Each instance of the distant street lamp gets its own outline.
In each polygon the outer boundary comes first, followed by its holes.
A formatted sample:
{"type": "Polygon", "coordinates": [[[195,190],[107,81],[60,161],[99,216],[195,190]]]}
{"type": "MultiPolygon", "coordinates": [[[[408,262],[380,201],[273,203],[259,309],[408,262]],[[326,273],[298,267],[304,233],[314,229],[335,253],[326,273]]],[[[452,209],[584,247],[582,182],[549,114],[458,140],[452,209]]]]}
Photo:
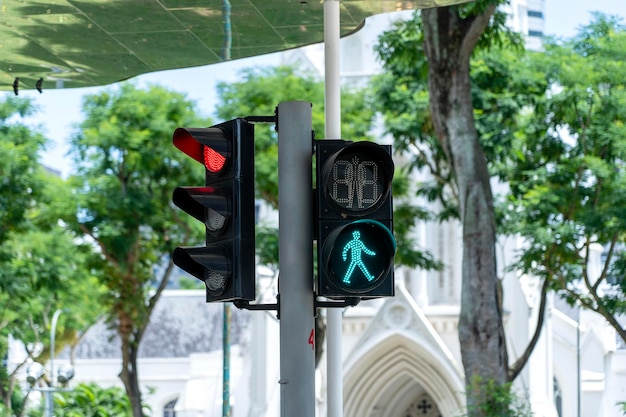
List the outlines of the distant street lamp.
{"type": "Polygon", "coordinates": [[[67,363],[60,366],[57,372],[57,380],[60,385],[65,386],[74,376],[74,368],[69,364],[67,363]]]}
{"type": "MultiPolygon", "coordinates": [[[[56,327],[59,316],[63,310],[57,309],[53,315],[50,333],[50,386],[46,387],[36,387],[35,385],[43,376],[45,372],[45,368],[39,362],[34,362],[27,368],[27,381],[33,390],[44,393],[45,397],[45,417],[53,417],[54,405],[52,395],[54,392],[66,390],[63,388],[55,387],[54,373],[55,339],[56,327]]],[[[64,387],[74,376],[74,370],[70,364],[65,364],[58,368],[57,382],[64,387]]]]}
{"type": "Polygon", "coordinates": [[[40,379],[42,378],[45,372],[44,366],[37,362],[33,362],[27,369],[27,376],[26,378],[28,383],[32,386],[40,379]]]}

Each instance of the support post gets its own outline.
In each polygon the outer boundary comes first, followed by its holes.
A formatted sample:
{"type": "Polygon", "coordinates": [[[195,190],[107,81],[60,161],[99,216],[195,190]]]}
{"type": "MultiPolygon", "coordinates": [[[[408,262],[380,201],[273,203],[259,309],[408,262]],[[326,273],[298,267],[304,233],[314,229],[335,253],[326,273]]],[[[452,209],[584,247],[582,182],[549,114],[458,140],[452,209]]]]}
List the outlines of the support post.
{"type": "Polygon", "coordinates": [[[231,308],[229,303],[224,303],[223,306],[223,381],[222,404],[222,417],[231,417],[230,396],[230,341],[231,308]]]}
{"type": "MultiPolygon", "coordinates": [[[[324,0],[324,35],[325,57],[325,124],[326,128],[325,135],[326,139],[341,139],[340,70],[340,7],[339,0],[324,0]]],[[[327,356],[327,417],[343,417],[343,378],[342,355],[342,309],[330,307],[327,311],[327,329],[326,334],[327,356]]]]}
{"type": "Polygon", "coordinates": [[[311,103],[295,101],[278,104],[278,125],[279,221],[279,261],[280,273],[278,285],[280,297],[279,301],[280,321],[280,369],[281,417],[315,417],[315,351],[314,328],[313,259],[313,228],[312,223],[313,213],[312,178],[312,114],[311,103]]]}

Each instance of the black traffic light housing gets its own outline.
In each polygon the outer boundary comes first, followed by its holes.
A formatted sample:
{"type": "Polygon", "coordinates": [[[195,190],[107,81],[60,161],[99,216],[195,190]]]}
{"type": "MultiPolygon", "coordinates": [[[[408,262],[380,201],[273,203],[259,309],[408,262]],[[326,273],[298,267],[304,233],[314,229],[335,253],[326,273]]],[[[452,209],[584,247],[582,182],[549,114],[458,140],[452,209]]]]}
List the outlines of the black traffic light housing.
{"type": "Polygon", "coordinates": [[[179,267],[206,284],[206,301],[255,300],[255,240],[254,155],[254,126],[243,119],[235,119],[207,128],[177,128],[172,138],[175,146],[204,166],[206,174],[205,185],[201,187],[177,187],[173,194],[173,203],[184,211],[205,224],[206,232],[205,247],[177,247],[173,253],[173,261],[179,267]]]}
{"type": "Polygon", "coordinates": [[[394,169],[390,146],[366,142],[353,142],[342,140],[319,140],[314,142],[316,147],[317,209],[317,250],[318,256],[317,295],[333,298],[345,298],[349,297],[374,298],[394,295],[394,283],[393,260],[396,248],[396,243],[392,233],[393,227],[393,210],[391,186],[394,169]]]}

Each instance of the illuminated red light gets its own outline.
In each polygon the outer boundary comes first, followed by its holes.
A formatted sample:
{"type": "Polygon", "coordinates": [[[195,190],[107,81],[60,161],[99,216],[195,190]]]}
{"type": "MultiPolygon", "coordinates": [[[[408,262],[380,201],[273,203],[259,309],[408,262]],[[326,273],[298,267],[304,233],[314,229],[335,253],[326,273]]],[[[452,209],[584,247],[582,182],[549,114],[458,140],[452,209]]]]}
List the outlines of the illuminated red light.
{"type": "Polygon", "coordinates": [[[204,164],[207,170],[213,173],[217,173],[222,170],[225,164],[226,160],[224,156],[217,152],[213,149],[205,145],[204,150],[204,164]]]}

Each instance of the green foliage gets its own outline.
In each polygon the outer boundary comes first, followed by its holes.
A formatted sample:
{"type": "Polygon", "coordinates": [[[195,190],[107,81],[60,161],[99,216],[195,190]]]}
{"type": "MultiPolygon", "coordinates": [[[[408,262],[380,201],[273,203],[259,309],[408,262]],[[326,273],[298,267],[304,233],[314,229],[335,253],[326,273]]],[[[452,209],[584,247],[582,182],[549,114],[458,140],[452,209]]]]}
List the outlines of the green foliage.
{"type": "MultiPolygon", "coordinates": [[[[396,151],[408,153],[411,157],[407,165],[410,174],[426,170],[432,175],[427,179],[420,179],[414,193],[430,202],[437,201],[442,208],[433,215],[440,221],[458,217],[458,193],[449,162],[439,141],[435,135],[429,104],[428,81],[428,64],[423,49],[422,21],[418,12],[410,20],[398,22],[392,30],[384,32],[379,38],[375,50],[386,71],[373,79],[372,86],[379,111],[384,115],[385,131],[393,136],[396,151]]],[[[493,173],[498,174],[498,162],[508,154],[518,124],[517,117],[524,108],[547,89],[545,75],[537,71],[527,71],[524,66],[525,54],[516,37],[505,37],[497,42],[485,35],[492,42],[488,48],[479,48],[474,53],[471,69],[474,115],[482,146],[488,160],[494,163],[493,173]]],[[[481,5],[469,3],[464,7],[473,9],[481,5]]]]}
{"type": "Polygon", "coordinates": [[[516,394],[513,389],[511,383],[499,384],[492,380],[486,381],[479,376],[474,376],[467,387],[468,391],[472,391],[473,404],[468,405],[466,417],[480,416],[481,417],[532,417],[532,413],[528,401],[516,394]]]}
{"type": "Polygon", "coordinates": [[[578,303],[603,315],[616,329],[622,338],[626,341],[626,330],[613,318],[626,312],[625,256],[623,248],[626,244],[626,175],[623,168],[626,157],[626,83],[621,75],[626,71],[626,28],[615,18],[597,14],[591,24],[582,28],[577,36],[567,42],[546,44],[545,53],[533,55],[525,62],[530,71],[543,74],[549,84],[556,86],[533,102],[528,103],[529,110],[521,119],[522,123],[512,144],[507,168],[502,171],[509,180],[511,193],[502,203],[502,218],[506,233],[522,235],[530,244],[520,256],[518,266],[522,271],[542,277],[570,303],[578,303]],[[604,247],[605,262],[599,275],[593,275],[587,266],[595,247],[604,247]]]}
{"type": "Polygon", "coordinates": [[[3,307],[3,320],[0,334],[6,336],[9,331],[14,338],[28,342],[43,342],[45,347],[39,360],[46,360],[49,352],[49,324],[55,309],[64,308],[65,312],[60,318],[57,327],[59,347],[76,341],[80,332],[85,331],[92,324],[102,312],[96,301],[100,295],[102,290],[95,277],[87,268],[85,256],[91,251],[90,247],[77,244],[67,232],[59,227],[46,231],[36,230],[10,238],[11,246],[14,255],[11,260],[3,265],[0,275],[10,281],[9,291],[0,293],[0,303],[3,307]]]}
{"type": "Polygon", "coordinates": [[[382,62],[385,72],[373,79],[372,86],[378,107],[384,118],[386,133],[391,134],[394,139],[394,151],[400,154],[407,153],[411,156],[406,165],[407,175],[426,169],[434,176],[428,180],[420,179],[413,191],[419,197],[423,197],[428,201],[438,200],[442,207],[440,214],[442,220],[448,215],[457,216],[456,190],[451,179],[451,171],[443,150],[434,134],[434,130],[430,116],[428,86],[428,68],[425,56],[422,52],[423,34],[421,30],[421,20],[417,12],[411,20],[398,22],[393,30],[385,32],[380,36],[375,50],[382,62]]]}
{"type": "Polygon", "coordinates": [[[261,243],[257,245],[257,252],[259,259],[259,263],[263,265],[271,265],[278,266],[278,256],[279,250],[278,235],[278,231],[275,227],[259,226],[256,230],[256,239],[261,243]]]}
{"type": "MultiPolygon", "coordinates": [[[[23,415],[26,401],[27,397],[23,393],[20,386],[16,386],[11,395],[11,405],[10,409],[6,404],[0,403],[0,417],[10,417],[19,416],[23,415]]],[[[5,373],[7,371],[4,369],[5,373]]]]}
{"type": "Polygon", "coordinates": [[[21,230],[27,221],[26,217],[28,210],[34,206],[41,194],[43,175],[43,169],[39,164],[38,153],[43,150],[46,144],[45,138],[39,133],[32,130],[22,122],[22,118],[33,113],[35,109],[29,100],[6,96],[0,103],[0,156],[0,177],[2,181],[0,185],[0,244],[4,243],[9,237],[9,233],[21,230]]]}
{"type": "MultiPolygon", "coordinates": [[[[551,280],[551,288],[561,292],[569,302],[577,302],[604,315],[624,339],[626,332],[612,317],[626,312],[626,257],[623,249],[626,244],[624,164],[625,150],[626,87],[622,75],[626,70],[626,31],[619,18],[596,14],[593,21],[574,38],[564,43],[548,42],[543,52],[524,52],[514,38],[504,37],[484,48],[475,49],[471,63],[472,97],[476,125],[491,174],[509,185],[510,195],[500,200],[496,208],[498,233],[524,236],[529,243],[515,268],[551,280]],[[603,245],[608,256],[600,277],[589,276],[587,265],[593,246],[603,245]],[[611,279],[611,291],[599,292],[599,286],[607,281],[611,279]]],[[[395,148],[411,156],[407,166],[411,174],[425,170],[430,173],[429,177],[418,176],[415,193],[427,201],[438,201],[441,210],[430,215],[440,220],[458,216],[457,190],[450,164],[435,135],[429,107],[427,61],[422,51],[423,35],[418,14],[412,20],[398,23],[394,30],[382,34],[376,49],[386,72],[374,80],[375,102],[385,117],[385,130],[394,137],[395,148]]],[[[483,7],[474,3],[459,7],[483,7]]]]}
{"type": "MultiPolygon", "coordinates": [[[[0,185],[0,356],[4,357],[7,351],[7,341],[9,335],[28,344],[40,344],[44,348],[38,359],[44,362],[50,353],[50,320],[55,310],[62,308],[66,309],[58,322],[56,338],[58,349],[68,344],[75,343],[81,332],[86,330],[96,319],[101,311],[96,302],[101,289],[86,261],[92,247],[78,241],[59,219],[64,217],[61,201],[68,196],[70,192],[66,182],[45,170],[39,163],[39,153],[45,149],[46,140],[38,133],[26,127],[21,120],[21,116],[29,115],[33,108],[29,101],[9,97],[0,103],[0,150],[5,156],[0,162],[0,172],[5,180],[0,185]]],[[[14,389],[14,380],[19,367],[10,374],[3,367],[0,373],[0,393],[4,404],[18,411],[21,403],[14,389]]]]}
{"type": "MultiPolygon", "coordinates": [[[[132,416],[132,411],[130,402],[123,389],[118,387],[112,387],[104,388],[92,383],[90,384],[79,384],[70,390],[66,391],[57,392],[53,394],[54,406],[54,417],[128,417],[132,416]]],[[[29,417],[43,417],[43,406],[30,410],[29,417]]]]}
{"type": "Polygon", "coordinates": [[[180,289],[187,290],[202,289],[202,290],[206,288],[204,283],[195,278],[191,278],[185,275],[186,276],[180,276],[178,280],[178,284],[180,289]]]}

